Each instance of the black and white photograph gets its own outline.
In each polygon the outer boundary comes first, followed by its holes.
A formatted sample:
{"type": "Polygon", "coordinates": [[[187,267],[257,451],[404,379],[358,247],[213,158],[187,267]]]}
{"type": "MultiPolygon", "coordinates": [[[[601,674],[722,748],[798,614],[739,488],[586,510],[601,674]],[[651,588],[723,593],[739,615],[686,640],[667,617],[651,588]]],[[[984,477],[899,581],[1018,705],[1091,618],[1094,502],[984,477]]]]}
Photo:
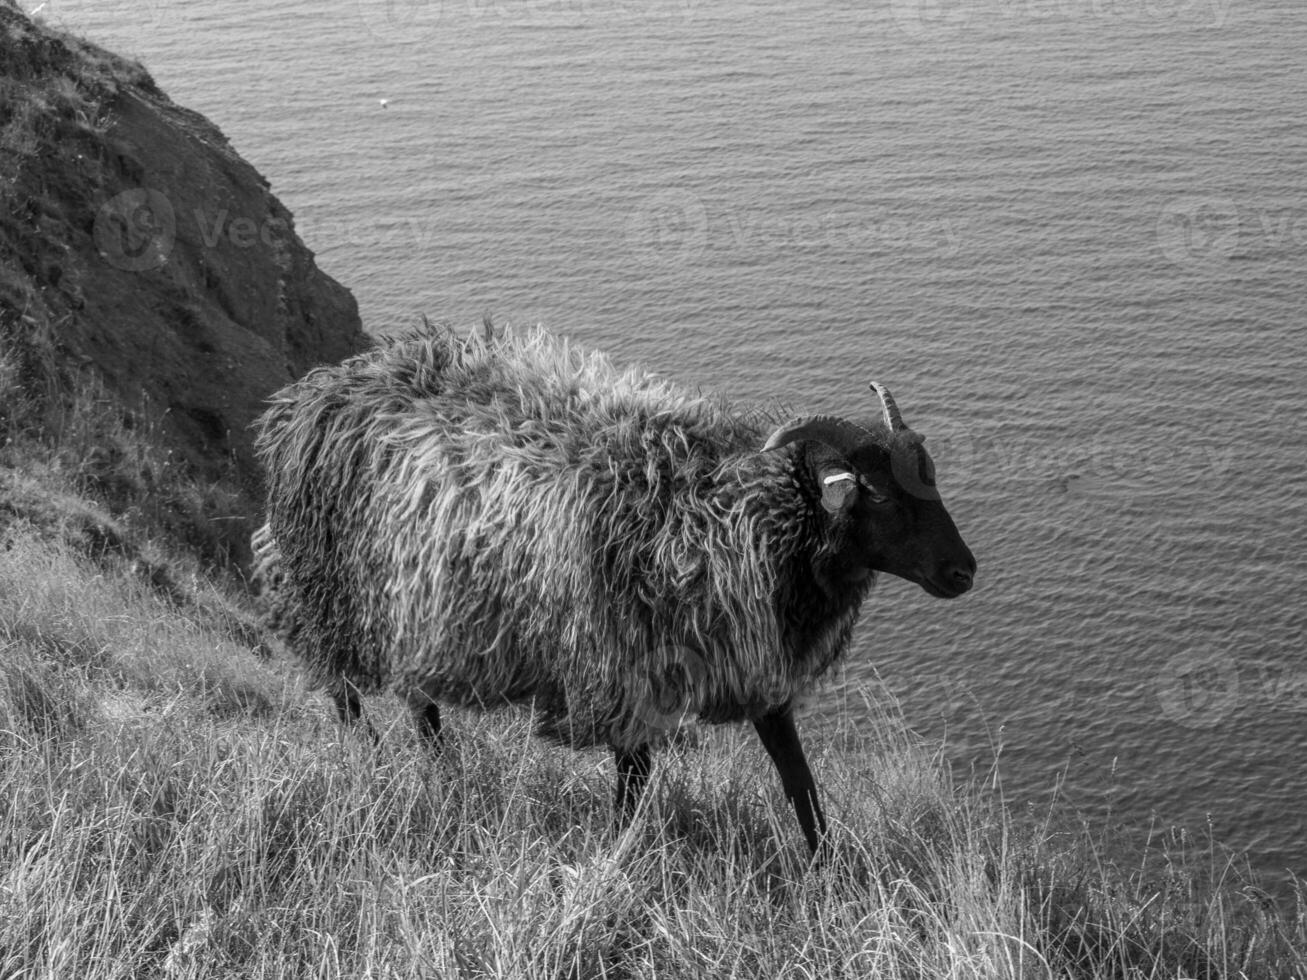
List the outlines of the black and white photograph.
{"type": "Polygon", "coordinates": [[[442,980],[1307,980],[1307,7],[1287,0],[215,0],[0,0],[0,980],[147,978],[438,978],[442,980]]]}

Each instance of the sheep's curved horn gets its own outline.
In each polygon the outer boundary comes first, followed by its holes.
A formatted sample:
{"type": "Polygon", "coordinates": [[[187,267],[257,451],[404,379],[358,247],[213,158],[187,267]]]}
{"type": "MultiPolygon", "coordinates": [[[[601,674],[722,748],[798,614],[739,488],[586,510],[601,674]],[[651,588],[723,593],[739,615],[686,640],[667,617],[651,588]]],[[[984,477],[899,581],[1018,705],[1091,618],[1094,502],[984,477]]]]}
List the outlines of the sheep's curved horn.
{"type": "Polygon", "coordinates": [[[890,391],[881,383],[873,381],[868,385],[870,389],[877,394],[881,402],[886,424],[892,432],[897,432],[908,428],[902,417],[897,405],[890,391]]]}
{"type": "Polygon", "coordinates": [[[764,452],[778,449],[800,440],[814,440],[824,443],[842,454],[847,455],[868,441],[876,439],[871,432],[858,425],[836,416],[819,415],[797,418],[775,430],[767,440],[763,448],[764,452]]]}

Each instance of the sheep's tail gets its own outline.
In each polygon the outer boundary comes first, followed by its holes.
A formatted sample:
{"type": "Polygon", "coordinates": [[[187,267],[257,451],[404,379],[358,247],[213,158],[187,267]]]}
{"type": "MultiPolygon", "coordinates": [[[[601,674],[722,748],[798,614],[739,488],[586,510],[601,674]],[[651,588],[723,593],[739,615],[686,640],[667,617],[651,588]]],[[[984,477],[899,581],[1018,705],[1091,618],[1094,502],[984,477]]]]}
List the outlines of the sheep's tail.
{"type": "Polygon", "coordinates": [[[297,646],[303,623],[286,586],[286,578],[279,546],[270,525],[266,522],[251,535],[253,558],[251,569],[251,587],[256,598],[260,625],[265,631],[275,635],[292,650],[303,655],[297,646]]]}

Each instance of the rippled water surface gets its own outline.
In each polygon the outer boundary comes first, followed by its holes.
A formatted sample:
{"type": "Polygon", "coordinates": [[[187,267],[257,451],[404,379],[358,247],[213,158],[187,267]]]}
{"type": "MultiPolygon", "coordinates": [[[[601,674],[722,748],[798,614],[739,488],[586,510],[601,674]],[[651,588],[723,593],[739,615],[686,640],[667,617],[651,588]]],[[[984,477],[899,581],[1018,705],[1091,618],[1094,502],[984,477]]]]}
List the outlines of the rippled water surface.
{"type": "Polygon", "coordinates": [[[1155,819],[1247,849],[1260,870],[1307,872],[1302,816],[1307,798],[1307,657],[1303,657],[1307,350],[1303,329],[1307,264],[1307,11],[1292,0],[802,0],[770,4],[733,0],[451,0],[427,2],[51,2],[42,14],[145,62],[172,97],[211,116],[274,185],[324,268],[355,291],[370,327],[381,332],[416,321],[537,323],[743,401],[778,397],[804,410],[867,412],[866,380],[888,382],[913,426],[928,434],[951,509],[981,562],[977,591],[949,604],[888,578],[870,599],[851,663],[803,725],[849,724],[864,690],[896,696],[915,728],[945,741],[959,767],[998,772],[1009,799],[1043,803],[1056,786],[1094,820],[1144,834],[1155,819]]]}

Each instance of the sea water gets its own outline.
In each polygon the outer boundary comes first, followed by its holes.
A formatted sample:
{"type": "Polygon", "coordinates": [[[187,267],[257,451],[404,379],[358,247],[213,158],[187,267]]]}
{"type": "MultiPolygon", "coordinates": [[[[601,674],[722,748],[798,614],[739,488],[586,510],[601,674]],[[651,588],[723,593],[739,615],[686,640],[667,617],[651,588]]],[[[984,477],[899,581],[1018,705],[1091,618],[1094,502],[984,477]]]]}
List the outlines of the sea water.
{"type": "Polygon", "coordinates": [[[211,117],[273,185],[323,268],[355,292],[369,330],[384,334],[428,318],[468,330],[489,314],[498,324],[539,324],[671,376],[744,401],[778,401],[802,411],[872,414],[868,380],[889,384],[910,423],[930,438],[947,503],[980,562],[975,592],[948,603],[887,577],[869,600],[847,668],[803,713],[803,728],[859,725],[866,699],[897,699],[908,722],[1017,805],[1044,806],[1053,794],[1128,840],[1171,825],[1241,850],[1266,874],[1306,873],[1307,657],[1302,656],[1307,555],[1307,348],[1303,332],[1307,262],[1307,11],[1293,0],[714,0],[362,0],[329,4],[241,0],[47,0],[41,15],[144,62],[172,98],[211,117]]]}

